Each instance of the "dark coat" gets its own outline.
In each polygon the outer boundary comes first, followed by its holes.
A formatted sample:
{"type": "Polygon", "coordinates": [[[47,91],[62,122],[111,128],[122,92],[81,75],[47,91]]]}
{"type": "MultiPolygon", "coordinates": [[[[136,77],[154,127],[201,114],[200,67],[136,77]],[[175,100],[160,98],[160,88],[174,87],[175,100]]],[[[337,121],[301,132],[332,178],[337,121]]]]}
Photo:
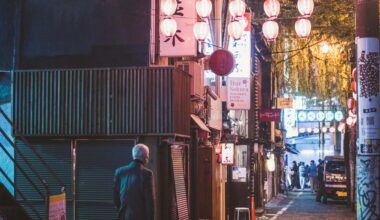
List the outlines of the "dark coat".
{"type": "Polygon", "coordinates": [[[153,184],[153,175],[152,171],[144,167],[142,163],[136,160],[130,163],[126,166],[120,167],[115,171],[114,182],[114,203],[119,211],[119,218],[125,220],[154,220],[154,207],[153,184]]]}

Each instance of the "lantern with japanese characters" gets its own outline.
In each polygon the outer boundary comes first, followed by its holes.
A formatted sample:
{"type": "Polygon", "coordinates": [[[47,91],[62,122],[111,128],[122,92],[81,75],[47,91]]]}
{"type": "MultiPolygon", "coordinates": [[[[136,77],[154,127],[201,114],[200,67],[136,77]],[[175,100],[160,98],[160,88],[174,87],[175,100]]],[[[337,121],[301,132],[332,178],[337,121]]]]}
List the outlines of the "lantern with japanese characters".
{"type": "Polygon", "coordinates": [[[297,7],[300,13],[303,17],[307,17],[311,16],[312,13],[314,8],[314,4],[313,0],[298,0],[297,5],[297,7]]]}
{"type": "Polygon", "coordinates": [[[266,21],[263,25],[263,33],[265,37],[268,41],[273,41],[277,38],[279,30],[279,27],[277,22],[273,21],[266,21]]]}
{"type": "Polygon", "coordinates": [[[266,14],[269,18],[270,20],[275,19],[277,18],[280,12],[280,4],[278,0],[265,0],[264,5],[264,10],[266,14]]]}
{"type": "Polygon", "coordinates": [[[194,25],[193,30],[195,38],[199,41],[203,41],[208,37],[209,31],[209,25],[204,21],[199,21],[201,22],[196,22],[194,25]]]}
{"type": "Polygon", "coordinates": [[[175,34],[177,30],[177,24],[175,20],[171,18],[164,18],[160,23],[160,29],[161,33],[167,37],[173,37],[175,34]]]}
{"type": "Polygon", "coordinates": [[[301,18],[297,20],[295,24],[295,29],[298,36],[302,38],[306,38],[310,35],[311,29],[311,22],[307,19],[301,18]]]}
{"type": "Polygon", "coordinates": [[[204,18],[209,17],[210,14],[212,10],[212,4],[211,0],[197,0],[196,5],[196,10],[199,17],[204,18]]]}
{"type": "Polygon", "coordinates": [[[232,0],[229,4],[229,11],[232,17],[240,17],[244,15],[246,8],[246,3],[242,0],[232,0]]]}

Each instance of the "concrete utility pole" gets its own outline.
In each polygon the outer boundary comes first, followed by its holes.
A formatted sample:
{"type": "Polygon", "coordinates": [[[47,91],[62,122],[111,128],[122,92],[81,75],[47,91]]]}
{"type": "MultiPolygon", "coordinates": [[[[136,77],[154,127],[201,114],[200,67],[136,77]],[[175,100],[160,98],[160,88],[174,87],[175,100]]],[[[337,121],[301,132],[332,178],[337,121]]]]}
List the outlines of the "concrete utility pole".
{"type": "Polygon", "coordinates": [[[356,26],[357,48],[357,66],[358,107],[358,128],[359,134],[357,142],[358,151],[357,160],[357,219],[364,220],[380,219],[380,88],[379,65],[379,23],[378,0],[356,0],[356,26]]]}

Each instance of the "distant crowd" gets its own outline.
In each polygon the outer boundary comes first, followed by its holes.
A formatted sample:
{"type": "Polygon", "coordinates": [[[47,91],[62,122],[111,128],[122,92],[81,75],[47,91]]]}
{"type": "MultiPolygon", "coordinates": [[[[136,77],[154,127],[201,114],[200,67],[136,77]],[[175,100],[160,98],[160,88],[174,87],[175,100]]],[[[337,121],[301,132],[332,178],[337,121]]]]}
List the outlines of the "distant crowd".
{"type": "Polygon", "coordinates": [[[319,160],[319,164],[317,165],[316,165],[314,160],[311,160],[309,165],[302,161],[297,164],[297,162],[293,161],[291,166],[290,167],[289,173],[290,179],[289,190],[301,189],[302,190],[306,188],[310,188],[312,193],[313,193],[317,192],[319,188],[319,184],[323,182],[323,160],[319,160]]]}

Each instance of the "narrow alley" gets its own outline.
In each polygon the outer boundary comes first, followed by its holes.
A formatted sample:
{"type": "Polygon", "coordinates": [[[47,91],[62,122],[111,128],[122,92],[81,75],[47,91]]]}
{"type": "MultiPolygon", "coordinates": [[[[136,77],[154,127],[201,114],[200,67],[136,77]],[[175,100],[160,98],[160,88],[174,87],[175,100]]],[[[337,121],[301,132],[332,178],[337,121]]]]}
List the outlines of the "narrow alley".
{"type": "Polygon", "coordinates": [[[312,195],[310,191],[293,191],[288,193],[288,196],[283,195],[279,196],[275,199],[268,203],[266,211],[264,215],[257,218],[257,219],[262,220],[266,219],[271,220],[316,220],[320,219],[327,220],[355,220],[355,213],[349,209],[344,201],[338,201],[328,200],[326,204],[316,202],[315,198],[315,194],[312,195]]]}

